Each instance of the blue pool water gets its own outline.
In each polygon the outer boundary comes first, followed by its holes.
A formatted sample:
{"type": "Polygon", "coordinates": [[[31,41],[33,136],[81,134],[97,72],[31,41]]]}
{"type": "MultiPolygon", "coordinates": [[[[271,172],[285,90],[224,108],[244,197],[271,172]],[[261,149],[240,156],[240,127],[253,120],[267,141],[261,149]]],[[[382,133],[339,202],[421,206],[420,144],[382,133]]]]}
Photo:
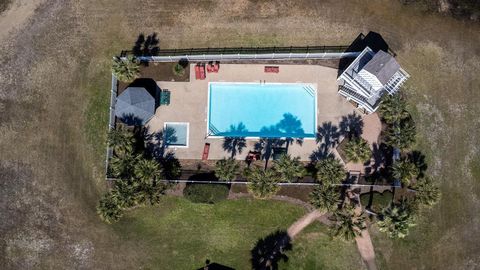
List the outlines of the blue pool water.
{"type": "Polygon", "coordinates": [[[209,83],[209,90],[208,126],[209,136],[240,137],[256,137],[279,138],[283,137],[300,138],[310,138],[315,137],[316,125],[316,90],[313,85],[297,83],[293,84],[227,83],[209,83]]]}

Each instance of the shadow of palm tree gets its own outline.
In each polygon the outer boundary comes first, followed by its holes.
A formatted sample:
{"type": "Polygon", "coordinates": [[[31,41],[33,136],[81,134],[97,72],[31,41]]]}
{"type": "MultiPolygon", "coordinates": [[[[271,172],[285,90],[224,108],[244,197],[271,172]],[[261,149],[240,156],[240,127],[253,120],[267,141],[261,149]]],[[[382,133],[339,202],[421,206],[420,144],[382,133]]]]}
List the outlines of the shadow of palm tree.
{"type": "Polygon", "coordinates": [[[265,269],[273,270],[278,269],[278,263],[281,261],[288,262],[288,256],[284,253],[292,249],[291,240],[286,231],[277,231],[264,238],[258,240],[255,246],[251,251],[251,257],[252,269],[259,270],[267,270],[265,269]]]}
{"type": "MultiPolygon", "coordinates": [[[[254,146],[255,151],[257,151],[261,153],[261,158],[266,161],[265,162],[265,168],[267,168],[269,159],[270,159],[273,154],[274,147],[275,148],[283,147],[282,146],[285,142],[286,141],[280,138],[274,138],[262,137],[254,146]]],[[[269,127],[263,127],[260,131],[261,134],[277,134],[279,129],[275,126],[271,126],[269,127]]]]}
{"type": "Polygon", "coordinates": [[[136,56],[153,56],[158,55],[160,49],[158,45],[159,45],[159,40],[156,33],[153,33],[145,37],[145,36],[142,32],[137,38],[137,39],[132,49],[133,54],[136,56]]]}
{"type": "Polygon", "coordinates": [[[331,157],[335,157],[334,156],[331,152],[330,149],[327,148],[322,144],[315,150],[310,154],[309,159],[313,162],[315,162],[319,160],[324,159],[331,157]]]}
{"type": "Polygon", "coordinates": [[[411,160],[419,170],[419,174],[418,177],[420,177],[420,178],[425,176],[425,173],[428,168],[428,166],[425,159],[426,159],[425,155],[422,152],[418,151],[415,150],[408,154],[409,161],[410,160],[411,160]]]}
{"type": "Polygon", "coordinates": [[[120,117],[118,117],[118,119],[128,126],[135,127],[143,126],[144,124],[144,119],[142,119],[136,116],[132,113],[128,113],[130,114],[124,114],[120,117]]]}
{"type": "Polygon", "coordinates": [[[342,119],[339,124],[340,130],[340,135],[342,135],[348,138],[356,137],[360,137],[363,131],[363,128],[364,124],[362,119],[360,115],[359,115],[354,112],[353,114],[350,114],[346,116],[343,116],[342,119]]]}
{"type": "MultiPolygon", "coordinates": [[[[229,153],[231,153],[231,157],[234,158],[237,153],[241,154],[243,150],[246,146],[246,141],[245,137],[225,137],[222,145],[223,149],[229,153]]],[[[231,125],[228,133],[235,134],[244,134],[248,131],[243,123],[240,122],[237,126],[231,125]]]]}
{"type": "Polygon", "coordinates": [[[145,146],[146,154],[154,158],[158,161],[160,161],[164,158],[165,148],[171,143],[177,141],[176,133],[175,129],[171,128],[172,127],[168,127],[156,132],[150,133],[148,128],[143,128],[141,132],[142,142],[145,142],[145,146]]]}
{"type": "Polygon", "coordinates": [[[314,162],[318,160],[333,156],[331,150],[337,145],[339,141],[340,133],[337,126],[333,125],[332,122],[325,122],[320,126],[318,126],[316,136],[316,142],[320,144],[318,148],[311,153],[310,157],[310,161],[314,162]]]}
{"type": "Polygon", "coordinates": [[[235,270],[235,269],[218,263],[212,262],[211,263],[209,259],[207,259],[205,263],[205,266],[198,269],[196,270],[235,270]]]}
{"type": "Polygon", "coordinates": [[[286,138],[285,139],[287,151],[288,153],[288,147],[295,142],[301,146],[303,143],[303,137],[305,133],[302,127],[302,124],[300,120],[295,116],[290,113],[284,113],[283,118],[276,126],[278,130],[286,134],[286,138]]]}

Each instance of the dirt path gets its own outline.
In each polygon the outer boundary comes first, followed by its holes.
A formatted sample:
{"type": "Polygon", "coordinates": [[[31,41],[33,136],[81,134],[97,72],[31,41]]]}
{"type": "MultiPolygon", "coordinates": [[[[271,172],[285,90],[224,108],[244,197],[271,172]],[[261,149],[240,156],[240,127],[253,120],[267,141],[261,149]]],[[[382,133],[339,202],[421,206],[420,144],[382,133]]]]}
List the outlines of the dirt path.
{"type": "Polygon", "coordinates": [[[325,213],[318,210],[313,210],[315,211],[310,212],[302,217],[294,223],[288,228],[287,232],[291,239],[292,239],[305,228],[310,224],[316,220],[321,218],[321,217],[325,215],[325,213]]]}
{"type": "Polygon", "coordinates": [[[369,233],[367,229],[366,229],[362,232],[361,236],[357,236],[355,239],[357,246],[359,252],[368,269],[371,270],[375,270],[377,269],[375,261],[375,254],[374,249],[369,233]]]}
{"type": "MultiPolygon", "coordinates": [[[[355,240],[357,247],[362,259],[366,265],[369,270],[377,270],[375,259],[375,253],[372,241],[370,235],[368,231],[368,227],[361,232],[361,235],[356,237],[355,240]]],[[[356,199],[357,203],[355,209],[356,214],[360,215],[363,211],[359,196],[357,194],[356,199]]]]}

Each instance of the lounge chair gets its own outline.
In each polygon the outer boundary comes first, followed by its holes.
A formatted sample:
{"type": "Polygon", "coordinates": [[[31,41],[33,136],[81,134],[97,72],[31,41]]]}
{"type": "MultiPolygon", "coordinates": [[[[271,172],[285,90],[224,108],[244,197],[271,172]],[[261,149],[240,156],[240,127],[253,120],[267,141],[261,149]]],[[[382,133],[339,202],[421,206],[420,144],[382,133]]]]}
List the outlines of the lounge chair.
{"type": "Polygon", "coordinates": [[[203,152],[202,156],[202,160],[207,160],[208,158],[209,153],[210,143],[205,143],[203,152]]]}
{"type": "Polygon", "coordinates": [[[197,80],[201,79],[200,74],[200,67],[199,65],[195,65],[195,75],[197,80]]]}

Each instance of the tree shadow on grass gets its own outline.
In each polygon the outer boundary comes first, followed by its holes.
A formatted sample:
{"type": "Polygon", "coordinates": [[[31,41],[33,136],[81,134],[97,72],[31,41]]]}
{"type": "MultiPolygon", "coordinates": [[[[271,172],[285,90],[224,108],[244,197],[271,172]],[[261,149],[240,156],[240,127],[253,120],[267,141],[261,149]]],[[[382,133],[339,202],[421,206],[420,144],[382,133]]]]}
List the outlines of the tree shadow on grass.
{"type": "Polygon", "coordinates": [[[136,56],[153,56],[158,55],[159,51],[160,51],[159,44],[159,40],[156,33],[155,32],[151,34],[147,36],[146,35],[142,33],[138,36],[136,41],[132,49],[132,53],[136,56]]]}
{"type": "Polygon", "coordinates": [[[292,246],[290,237],[288,236],[287,232],[279,230],[269,235],[264,238],[258,240],[255,246],[251,251],[251,257],[252,269],[259,270],[273,270],[278,269],[278,263],[281,261],[288,262],[288,257],[285,253],[290,250],[292,250],[292,246]]]}
{"type": "Polygon", "coordinates": [[[198,270],[235,270],[235,269],[218,263],[212,262],[208,259],[205,262],[205,266],[202,267],[197,269],[198,270]]]}
{"type": "Polygon", "coordinates": [[[411,160],[419,170],[419,173],[418,177],[421,178],[425,176],[425,173],[428,168],[428,166],[425,159],[426,159],[425,155],[421,152],[416,150],[408,154],[409,161],[410,160],[411,160]]]}

